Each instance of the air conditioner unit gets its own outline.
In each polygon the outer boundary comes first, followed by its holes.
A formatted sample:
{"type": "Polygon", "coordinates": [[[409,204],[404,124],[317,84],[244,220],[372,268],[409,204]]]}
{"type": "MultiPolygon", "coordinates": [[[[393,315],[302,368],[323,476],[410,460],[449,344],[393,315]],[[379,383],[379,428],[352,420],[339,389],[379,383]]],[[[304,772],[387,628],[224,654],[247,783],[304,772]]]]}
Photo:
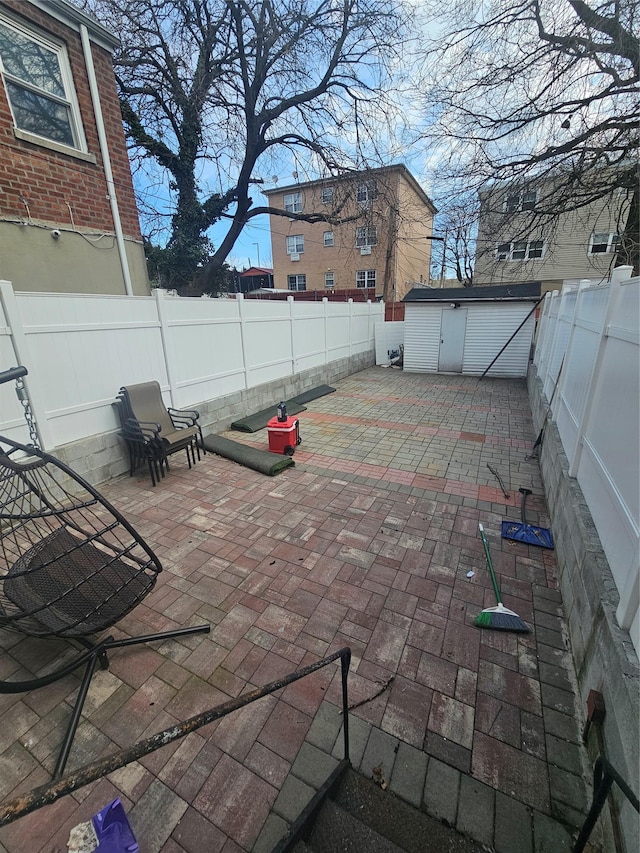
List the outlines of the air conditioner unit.
{"type": "Polygon", "coordinates": [[[299,261],[300,259],[300,254],[298,253],[292,253],[290,256],[291,261],[299,261]]]}
{"type": "Polygon", "coordinates": [[[371,251],[371,246],[362,246],[360,250],[360,254],[363,255],[370,255],[372,250],[371,251]]]}

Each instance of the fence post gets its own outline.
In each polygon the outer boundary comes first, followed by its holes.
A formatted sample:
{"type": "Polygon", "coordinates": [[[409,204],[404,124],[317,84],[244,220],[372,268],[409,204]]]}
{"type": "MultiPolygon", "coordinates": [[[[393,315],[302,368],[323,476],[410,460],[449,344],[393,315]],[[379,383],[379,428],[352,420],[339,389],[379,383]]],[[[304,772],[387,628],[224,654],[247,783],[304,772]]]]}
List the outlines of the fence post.
{"type": "Polygon", "coordinates": [[[549,354],[547,378],[543,390],[547,399],[552,400],[553,388],[557,383],[559,374],[566,351],[571,326],[567,320],[566,307],[570,294],[576,293],[577,287],[573,285],[565,285],[560,295],[560,301],[549,354]],[[564,336],[565,326],[569,326],[569,332],[564,336]]]}
{"type": "Polygon", "coordinates": [[[604,354],[607,345],[608,329],[611,319],[614,314],[620,297],[622,281],[630,277],[632,267],[618,267],[613,272],[610,281],[610,294],[600,334],[600,339],[592,373],[587,391],[583,415],[577,431],[575,450],[568,472],[570,477],[576,477],[583,451],[585,435],[592,415],[595,396],[599,386],[604,354]]]}
{"type": "Polygon", "coordinates": [[[540,380],[544,384],[543,368],[550,325],[549,318],[552,302],[554,297],[552,292],[548,291],[545,296],[537,323],[534,354],[533,362],[536,366],[540,380]]]}
{"type": "Polygon", "coordinates": [[[328,333],[328,308],[329,300],[325,295],[322,300],[323,304],[324,316],[324,363],[326,366],[329,362],[328,333]]]}
{"type": "Polygon", "coordinates": [[[295,349],[294,322],[294,303],[295,301],[292,295],[287,296],[287,301],[289,305],[289,315],[290,337],[291,359],[291,375],[295,377],[297,364],[295,349]]]}
{"type": "Polygon", "coordinates": [[[249,368],[247,356],[245,321],[245,315],[244,311],[245,307],[244,300],[244,295],[238,292],[235,296],[238,308],[238,312],[240,327],[240,334],[244,373],[245,377],[245,389],[249,388],[249,368]]]}
{"type": "Polygon", "coordinates": [[[349,356],[351,359],[353,348],[353,342],[352,338],[353,332],[353,325],[352,321],[353,315],[353,299],[349,298],[348,302],[349,314],[349,356]]]}
{"type": "Polygon", "coordinates": [[[169,325],[167,315],[166,291],[162,288],[154,288],[152,292],[155,298],[157,314],[159,322],[165,369],[169,385],[171,404],[174,408],[179,408],[178,391],[174,376],[174,372],[173,367],[175,360],[171,339],[169,332],[169,325]]]}
{"type": "Polygon", "coordinates": [[[29,402],[35,421],[41,449],[50,451],[54,446],[53,441],[46,414],[43,384],[38,372],[38,366],[34,362],[27,336],[24,329],[16,296],[10,281],[0,281],[0,298],[11,335],[13,349],[17,364],[12,366],[25,366],[29,372],[24,380],[28,394],[29,402]]]}

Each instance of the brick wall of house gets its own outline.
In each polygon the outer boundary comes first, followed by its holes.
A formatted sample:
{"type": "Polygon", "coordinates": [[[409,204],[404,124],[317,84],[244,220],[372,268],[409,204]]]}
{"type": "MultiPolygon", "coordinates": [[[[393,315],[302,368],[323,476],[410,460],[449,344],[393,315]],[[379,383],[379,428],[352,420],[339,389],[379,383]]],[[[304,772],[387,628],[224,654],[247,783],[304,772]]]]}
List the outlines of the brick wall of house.
{"type": "MultiPolygon", "coordinates": [[[[66,45],[89,152],[97,158],[95,164],[16,138],[4,87],[0,86],[0,219],[9,220],[29,216],[34,220],[61,227],[73,224],[79,229],[113,232],[114,227],[100,151],[96,125],[80,36],[77,32],[22,0],[0,0],[0,10],[12,10],[27,28],[31,23],[54,35],[66,45]]],[[[141,241],[140,229],[110,53],[92,41],[92,49],[122,226],[126,238],[141,241]]]]}

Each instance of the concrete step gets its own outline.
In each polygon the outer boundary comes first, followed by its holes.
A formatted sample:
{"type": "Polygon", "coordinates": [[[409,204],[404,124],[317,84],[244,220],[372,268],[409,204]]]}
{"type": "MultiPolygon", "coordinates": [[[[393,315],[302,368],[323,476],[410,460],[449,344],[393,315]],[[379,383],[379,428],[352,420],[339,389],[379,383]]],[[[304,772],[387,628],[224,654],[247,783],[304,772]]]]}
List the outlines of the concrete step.
{"type": "Polygon", "coordinates": [[[398,846],[363,823],[351,813],[338,806],[331,800],[327,800],[323,805],[318,815],[308,843],[314,853],[362,853],[362,851],[371,851],[371,853],[404,853],[398,846]]]}
{"type": "Polygon", "coordinates": [[[302,840],[298,840],[292,849],[292,853],[313,853],[312,849],[302,840]]]}
{"type": "MultiPolygon", "coordinates": [[[[484,848],[441,822],[401,800],[389,791],[383,790],[375,783],[350,769],[346,773],[332,799],[336,805],[393,846],[388,849],[405,851],[405,853],[484,853],[484,848]]],[[[379,848],[362,845],[359,847],[330,849],[357,850],[375,850],[379,848]]]]}

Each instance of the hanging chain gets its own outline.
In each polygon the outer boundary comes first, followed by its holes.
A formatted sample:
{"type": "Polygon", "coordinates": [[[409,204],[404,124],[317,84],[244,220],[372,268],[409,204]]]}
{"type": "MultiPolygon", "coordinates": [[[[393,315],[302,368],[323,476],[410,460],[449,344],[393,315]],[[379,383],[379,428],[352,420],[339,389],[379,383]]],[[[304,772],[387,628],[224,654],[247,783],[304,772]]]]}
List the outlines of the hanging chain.
{"type": "Polygon", "coordinates": [[[31,443],[37,448],[39,448],[39,440],[35,418],[32,411],[26,386],[22,377],[18,377],[15,381],[16,385],[16,394],[24,409],[24,415],[28,426],[31,443]]]}

